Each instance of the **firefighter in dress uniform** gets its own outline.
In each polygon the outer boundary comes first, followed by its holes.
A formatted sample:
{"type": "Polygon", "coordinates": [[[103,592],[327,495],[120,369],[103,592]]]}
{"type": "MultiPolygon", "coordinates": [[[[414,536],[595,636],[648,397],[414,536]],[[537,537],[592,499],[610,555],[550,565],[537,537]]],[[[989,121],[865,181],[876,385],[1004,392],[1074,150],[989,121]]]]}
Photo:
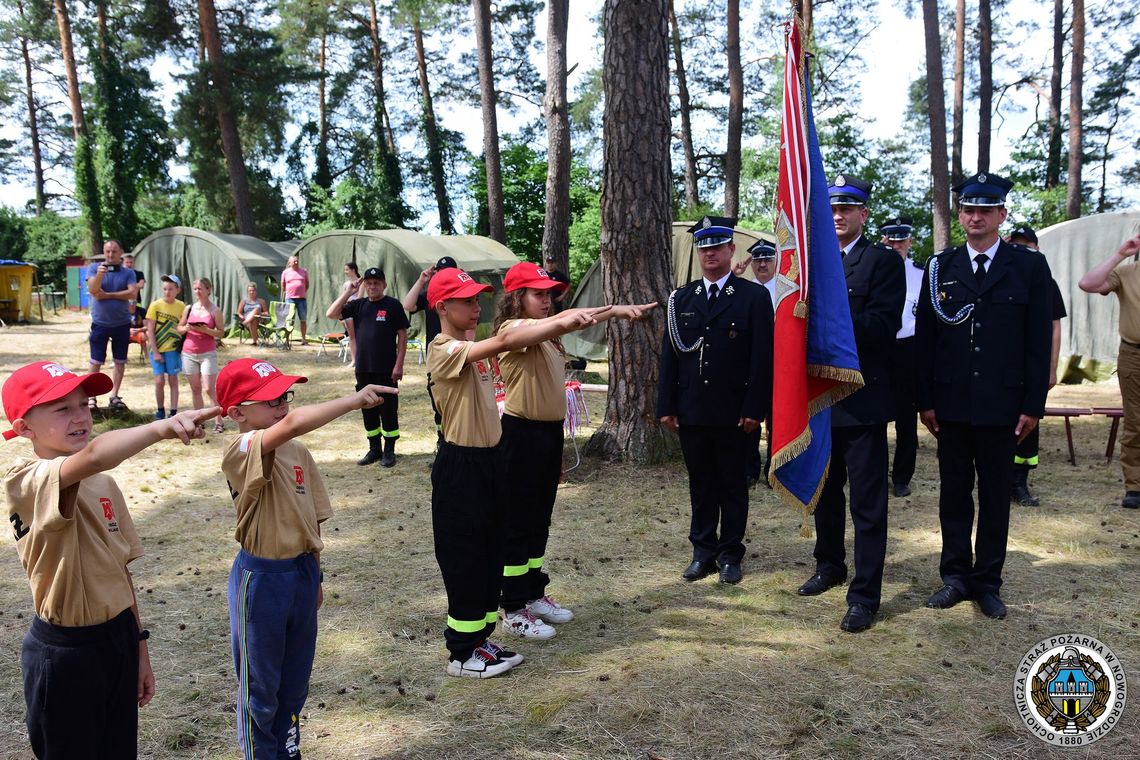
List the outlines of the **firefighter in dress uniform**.
{"type": "Polygon", "coordinates": [[[689,478],[692,517],[689,537],[693,547],[693,560],[682,576],[691,582],[719,571],[721,583],[738,583],[742,578],[741,566],[748,509],[747,451],[749,434],[768,416],[771,398],[773,312],[771,302],[761,286],[732,274],[734,218],[705,217],[691,229],[703,276],[670,293],[660,365],[657,411],[662,425],[678,433],[689,478]]]}
{"type": "Polygon", "coordinates": [[[796,591],[803,596],[817,595],[847,580],[844,536],[848,514],[844,486],[850,490],[850,510],[854,536],[854,575],[847,592],[848,609],[839,628],[855,634],[870,627],[879,608],[887,539],[888,467],[887,423],[894,417],[895,405],[891,377],[893,350],[906,290],[902,262],[894,251],[863,236],[873,184],[853,177],[838,174],[829,189],[834,225],[841,250],[855,340],[864,387],[834,406],[831,413],[832,446],[828,473],[814,514],[817,537],[814,552],[817,572],[796,591]]]}
{"type": "Polygon", "coordinates": [[[928,608],[947,608],[972,598],[987,617],[1001,620],[1007,613],[999,592],[1007,544],[1015,446],[1035,429],[1046,405],[1050,349],[1052,290],[1050,269],[1042,254],[1001,241],[997,231],[1008,215],[1004,200],[1013,183],[994,175],[979,172],[954,188],[959,195],[958,219],[966,234],[966,244],[937,253],[927,264],[916,322],[918,406],[923,423],[937,439],[940,481],[939,516],[943,545],[939,570],[943,584],[927,601],[928,608]],[[978,504],[976,538],[972,547],[975,473],[977,477],[978,504]]]}

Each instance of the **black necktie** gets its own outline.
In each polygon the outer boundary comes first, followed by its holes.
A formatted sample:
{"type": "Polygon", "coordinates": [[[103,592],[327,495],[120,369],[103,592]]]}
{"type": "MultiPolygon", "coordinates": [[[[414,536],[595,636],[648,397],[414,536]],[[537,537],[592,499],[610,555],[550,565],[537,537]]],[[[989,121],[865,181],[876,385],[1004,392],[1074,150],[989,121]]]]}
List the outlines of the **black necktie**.
{"type": "Polygon", "coordinates": [[[717,284],[713,283],[709,288],[709,292],[708,303],[710,307],[715,304],[720,290],[717,284]]]}
{"type": "Polygon", "coordinates": [[[985,254],[979,254],[975,259],[977,266],[975,273],[976,282],[979,288],[981,287],[985,277],[986,271],[986,263],[990,258],[985,254]]]}

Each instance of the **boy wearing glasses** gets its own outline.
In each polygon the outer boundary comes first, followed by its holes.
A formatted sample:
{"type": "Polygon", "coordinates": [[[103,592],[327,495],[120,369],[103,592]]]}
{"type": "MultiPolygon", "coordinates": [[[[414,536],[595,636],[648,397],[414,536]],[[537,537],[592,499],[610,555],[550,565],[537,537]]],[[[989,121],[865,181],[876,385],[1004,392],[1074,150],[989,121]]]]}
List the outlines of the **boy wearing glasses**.
{"type": "Polygon", "coordinates": [[[240,435],[227,443],[221,466],[238,514],[235,537],[241,546],[230,573],[228,594],[232,648],[238,684],[237,712],[239,745],[246,760],[300,756],[298,717],[306,699],[315,650],[318,610],[323,600],[320,524],[332,514],[329,496],[310,452],[295,438],[321,427],[348,412],[382,404],[384,394],[395,394],[397,389],[369,384],[352,395],[290,411],[293,384],[308,382],[306,377],[286,375],[266,360],[242,359],[228,363],[217,378],[217,394],[223,410],[238,426],[240,435]]]}

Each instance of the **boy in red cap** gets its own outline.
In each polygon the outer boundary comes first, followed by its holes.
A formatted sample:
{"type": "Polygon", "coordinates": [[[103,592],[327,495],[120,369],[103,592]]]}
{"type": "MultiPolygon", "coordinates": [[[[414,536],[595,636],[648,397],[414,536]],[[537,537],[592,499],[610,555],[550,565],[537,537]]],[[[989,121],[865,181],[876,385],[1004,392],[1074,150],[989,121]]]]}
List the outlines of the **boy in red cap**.
{"type": "Polygon", "coordinates": [[[128,564],[143,553],[122,493],[107,471],[160,440],[178,437],[185,443],[204,436],[203,421],[219,411],[216,407],[182,414],[142,426],[109,431],[92,440],[92,416],[87,400],[112,390],[112,379],[101,373],[77,375],[54,361],[41,361],[20,368],[5,381],[2,390],[3,407],[12,429],[3,433],[5,440],[20,437],[30,440],[34,456],[17,460],[4,475],[8,513],[21,561],[28,574],[36,616],[22,645],[21,656],[29,738],[37,758],[136,757],[138,710],[154,696],[154,679],[147,646],[148,631],[142,629],[128,564]]]}
{"type": "Polygon", "coordinates": [[[507,480],[504,460],[499,445],[501,429],[494,397],[492,361],[497,354],[531,346],[592,324],[613,307],[576,310],[530,325],[521,326],[479,342],[464,339],[477,326],[480,313],[478,294],[492,290],[458,268],[446,268],[433,275],[428,286],[428,303],[440,317],[442,331],[429,345],[427,355],[429,396],[442,419],[442,442],[432,468],[432,516],[436,558],[442,573],[448,600],[448,611],[445,641],[450,655],[446,670],[447,675],[480,678],[497,676],[523,661],[522,656],[504,649],[487,638],[495,627],[502,573],[501,525],[507,480]]]}
{"type": "MultiPolygon", "coordinates": [[[[544,592],[549,580],[544,559],[552,513],[561,476],[566,408],[565,366],[567,359],[560,342],[555,337],[533,346],[523,346],[499,355],[499,362],[505,386],[505,407],[501,420],[502,436],[500,445],[509,477],[501,527],[504,535],[501,602],[504,630],[521,638],[550,639],[557,633],[552,623],[569,623],[574,614],[544,592]]],[[[569,286],[532,262],[521,262],[508,269],[503,281],[505,292],[499,303],[493,332],[502,335],[550,320],[557,311],[553,300],[569,286]]],[[[637,320],[657,304],[615,306],[595,318],[599,321],[614,318],[637,320]]]]}
{"type": "Polygon", "coordinates": [[[290,411],[293,384],[308,382],[306,377],[286,375],[267,361],[250,358],[229,362],[217,377],[217,393],[223,410],[238,426],[240,435],[227,443],[221,466],[238,514],[235,536],[241,547],[232,566],[228,587],[232,651],[238,683],[237,715],[239,744],[246,760],[300,756],[299,718],[307,695],[317,636],[317,611],[323,602],[320,523],[332,515],[329,497],[313,458],[305,446],[295,439],[349,412],[382,404],[384,394],[397,394],[397,389],[369,384],[351,395],[290,411]]]}

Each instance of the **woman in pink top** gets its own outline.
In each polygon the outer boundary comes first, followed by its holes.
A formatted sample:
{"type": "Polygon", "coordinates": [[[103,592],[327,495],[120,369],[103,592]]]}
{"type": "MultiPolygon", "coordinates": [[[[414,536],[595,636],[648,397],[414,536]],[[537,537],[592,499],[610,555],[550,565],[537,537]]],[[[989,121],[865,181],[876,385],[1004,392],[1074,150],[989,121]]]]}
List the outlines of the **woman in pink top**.
{"type": "Polygon", "coordinates": [[[299,266],[299,260],[297,256],[291,256],[288,261],[287,268],[283,270],[280,280],[282,294],[286,302],[295,305],[297,315],[300,325],[302,345],[307,345],[307,290],[309,282],[307,270],[299,266]]]}
{"type": "MultiPolygon", "coordinates": [[[[190,385],[195,410],[203,408],[203,381],[212,406],[217,406],[216,381],[219,371],[217,353],[217,341],[225,334],[222,328],[223,320],[220,308],[211,301],[212,283],[207,277],[193,280],[192,289],[197,300],[185,307],[177,329],[179,333],[185,336],[182,349],[183,368],[190,385]]],[[[219,435],[225,430],[223,419],[220,414],[215,421],[214,432],[219,435]]]]}

